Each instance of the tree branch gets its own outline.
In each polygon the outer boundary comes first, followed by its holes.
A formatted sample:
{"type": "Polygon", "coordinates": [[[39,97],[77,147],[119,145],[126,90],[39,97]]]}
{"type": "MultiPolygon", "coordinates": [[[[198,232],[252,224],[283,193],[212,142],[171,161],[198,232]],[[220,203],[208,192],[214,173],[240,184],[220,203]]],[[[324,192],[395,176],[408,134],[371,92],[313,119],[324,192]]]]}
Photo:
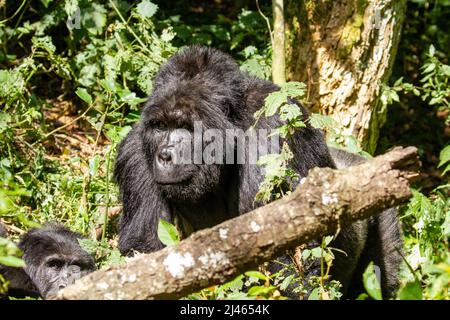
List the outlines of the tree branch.
{"type": "Polygon", "coordinates": [[[261,263],[279,256],[287,249],[327,234],[331,234],[357,220],[366,218],[376,213],[404,202],[411,196],[409,181],[417,175],[413,172],[418,169],[417,149],[413,147],[396,149],[357,166],[340,170],[325,168],[314,168],[291,195],[211,228],[196,232],[176,246],[166,248],[155,253],[139,255],[131,259],[125,265],[111,267],[95,272],[79,280],[73,285],[59,292],[57,299],[176,299],[211,285],[225,282],[243,272],[256,267],[261,263]]]}

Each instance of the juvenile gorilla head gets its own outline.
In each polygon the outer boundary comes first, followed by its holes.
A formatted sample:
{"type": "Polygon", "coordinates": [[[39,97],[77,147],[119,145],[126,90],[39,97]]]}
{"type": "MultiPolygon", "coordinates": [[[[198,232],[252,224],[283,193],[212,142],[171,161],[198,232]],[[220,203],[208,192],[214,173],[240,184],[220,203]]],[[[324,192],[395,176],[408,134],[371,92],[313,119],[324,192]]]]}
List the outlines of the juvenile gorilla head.
{"type": "Polygon", "coordinates": [[[73,283],[78,279],[95,270],[95,264],[93,258],[79,245],[78,241],[82,236],[58,224],[47,224],[42,228],[36,229],[32,229],[23,236],[19,244],[19,248],[24,252],[23,259],[26,264],[25,271],[37,288],[41,296],[45,299],[55,294],[60,290],[73,283]]]}
{"type": "Polygon", "coordinates": [[[212,163],[206,163],[202,157],[204,147],[209,141],[198,140],[205,130],[212,129],[219,131],[225,137],[224,130],[235,128],[228,115],[236,109],[243,96],[241,89],[242,76],[238,66],[229,56],[216,51],[212,54],[211,50],[206,48],[200,49],[195,47],[183,51],[176,55],[163,66],[156,77],[153,93],[143,110],[142,120],[143,132],[143,147],[149,167],[153,171],[155,180],[165,197],[172,201],[184,201],[197,202],[212,192],[216,192],[226,173],[224,153],[214,157],[223,157],[219,159],[213,159],[212,163]],[[196,121],[200,128],[194,136],[194,125],[196,121]],[[211,65],[216,66],[212,73],[211,65]],[[192,54],[192,50],[196,50],[196,54],[192,54]],[[180,160],[188,160],[181,164],[180,160]]]}

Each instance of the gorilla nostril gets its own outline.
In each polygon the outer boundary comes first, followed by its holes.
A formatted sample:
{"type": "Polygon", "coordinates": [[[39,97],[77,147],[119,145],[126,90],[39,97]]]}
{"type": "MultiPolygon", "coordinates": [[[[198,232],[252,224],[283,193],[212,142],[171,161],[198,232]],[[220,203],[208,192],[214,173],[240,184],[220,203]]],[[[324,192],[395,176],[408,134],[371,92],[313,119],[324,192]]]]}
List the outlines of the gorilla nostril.
{"type": "Polygon", "coordinates": [[[158,155],[158,158],[162,161],[168,163],[166,162],[171,162],[172,158],[171,152],[167,149],[163,149],[158,155]]]}

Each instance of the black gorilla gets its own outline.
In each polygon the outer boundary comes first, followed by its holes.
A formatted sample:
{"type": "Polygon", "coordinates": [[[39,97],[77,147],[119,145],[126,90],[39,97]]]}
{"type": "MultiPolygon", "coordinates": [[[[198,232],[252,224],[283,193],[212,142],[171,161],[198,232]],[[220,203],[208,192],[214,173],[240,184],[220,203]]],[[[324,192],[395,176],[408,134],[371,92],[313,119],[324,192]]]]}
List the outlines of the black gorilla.
{"type": "MultiPolygon", "coordinates": [[[[228,219],[247,212],[259,205],[254,199],[264,175],[263,169],[256,164],[242,163],[226,164],[225,155],[215,154],[216,160],[223,160],[208,164],[204,162],[179,165],[179,149],[186,150],[180,128],[193,132],[196,121],[202,121],[202,130],[214,128],[222,132],[226,129],[241,129],[245,131],[255,123],[254,113],[263,106],[265,97],[280,88],[270,82],[253,77],[241,71],[236,63],[230,56],[211,48],[193,46],[180,51],[162,66],[155,79],[153,92],[143,109],[140,122],[135,125],[119,147],[115,170],[115,177],[119,185],[124,207],[119,228],[119,248],[123,254],[132,254],[133,250],[141,252],[151,252],[164,247],[157,237],[158,219],[164,219],[173,223],[179,219],[185,232],[211,227],[228,219]]],[[[298,102],[290,100],[300,106],[306,125],[287,140],[294,157],[291,166],[300,177],[305,177],[309,169],[316,167],[335,167],[321,131],[314,128],[307,121],[308,113],[298,102]]],[[[343,284],[345,293],[352,284],[353,275],[364,250],[378,250],[366,247],[366,222],[358,222],[341,232],[333,245],[349,254],[336,259],[333,276],[343,284]]],[[[281,126],[282,122],[278,116],[259,119],[255,129],[269,129],[281,126]]],[[[384,256],[382,252],[373,251],[375,255],[384,256]]]]}
{"type": "Polygon", "coordinates": [[[9,283],[7,295],[15,297],[41,297],[45,299],[55,294],[61,289],[73,283],[78,279],[87,274],[95,270],[95,266],[94,259],[85,251],[81,247],[77,241],[83,237],[80,234],[73,232],[61,225],[53,223],[47,224],[42,228],[32,229],[22,236],[18,245],[23,252],[23,259],[26,265],[24,268],[13,268],[0,265],[0,272],[9,283]]]}

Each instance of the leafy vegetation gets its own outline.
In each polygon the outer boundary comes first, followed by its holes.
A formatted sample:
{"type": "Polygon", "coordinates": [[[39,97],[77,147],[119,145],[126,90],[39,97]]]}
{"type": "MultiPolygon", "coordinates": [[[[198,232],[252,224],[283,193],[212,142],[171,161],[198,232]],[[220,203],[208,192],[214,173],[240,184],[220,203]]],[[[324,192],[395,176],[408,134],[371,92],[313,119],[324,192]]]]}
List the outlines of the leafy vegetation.
{"type": "MultiPolygon", "coordinates": [[[[174,9],[177,5],[162,2],[111,0],[91,1],[87,0],[0,1],[0,190],[0,217],[12,229],[11,236],[15,241],[21,232],[51,220],[61,221],[73,229],[89,236],[81,245],[96,256],[99,267],[124,261],[117,249],[117,215],[120,211],[117,189],[111,175],[117,146],[139,117],[139,107],[152,90],[152,80],[160,65],[183,45],[198,43],[214,46],[231,53],[240,64],[242,69],[259,77],[269,79],[271,72],[271,49],[266,25],[252,2],[245,6],[216,14],[213,9],[201,15],[205,19],[195,22],[199,16],[192,13],[182,15],[174,9]]],[[[405,244],[405,263],[401,273],[402,285],[397,299],[449,299],[450,269],[449,239],[450,233],[450,200],[447,180],[450,170],[449,131],[444,128],[450,123],[448,54],[450,50],[448,16],[450,5],[449,0],[415,0],[408,2],[408,11],[391,86],[384,87],[382,102],[390,107],[387,125],[381,138],[379,152],[398,144],[411,144],[419,147],[428,179],[417,184],[412,200],[401,210],[405,244]]],[[[211,287],[187,297],[191,299],[283,299],[279,291],[294,283],[298,283],[298,294],[305,294],[307,286],[313,289],[309,299],[336,299],[340,297],[338,282],[326,282],[334,256],[329,237],[325,237],[317,248],[302,251],[301,260],[320,258],[323,266],[321,275],[308,280],[307,284],[294,277],[287,266],[280,274],[268,275],[263,269],[250,271],[223,285],[211,287]]],[[[295,104],[287,103],[287,97],[304,98],[304,84],[290,83],[267,98],[265,106],[255,115],[256,119],[278,113],[287,123],[278,129],[283,138],[305,125],[300,110],[295,104]]],[[[269,155],[259,163],[267,168],[266,178],[257,197],[264,202],[283,196],[282,190],[289,190],[296,178],[288,165],[292,155],[285,146],[280,155],[269,155]]],[[[328,144],[367,156],[354,137],[342,135],[338,124],[330,118],[314,113],[309,120],[312,125],[327,131],[328,144]]],[[[21,266],[20,253],[11,241],[0,238],[0,264],[21,266]]],[[[382,299],[373,268],[369,267],[364,276],[365,292],[359,298],[382,299]]],[[[180,241],[175,227],[161,221],[159,235],[164,244],[171,245],[180,241]]],[[[261,8],[270,17],[270,2],[261,8]]],[[[178,1],[180,11],[186,6],[186,1],[178,1]]],[[[7,284],[0,277],[0,292],[7,284]]]]}

